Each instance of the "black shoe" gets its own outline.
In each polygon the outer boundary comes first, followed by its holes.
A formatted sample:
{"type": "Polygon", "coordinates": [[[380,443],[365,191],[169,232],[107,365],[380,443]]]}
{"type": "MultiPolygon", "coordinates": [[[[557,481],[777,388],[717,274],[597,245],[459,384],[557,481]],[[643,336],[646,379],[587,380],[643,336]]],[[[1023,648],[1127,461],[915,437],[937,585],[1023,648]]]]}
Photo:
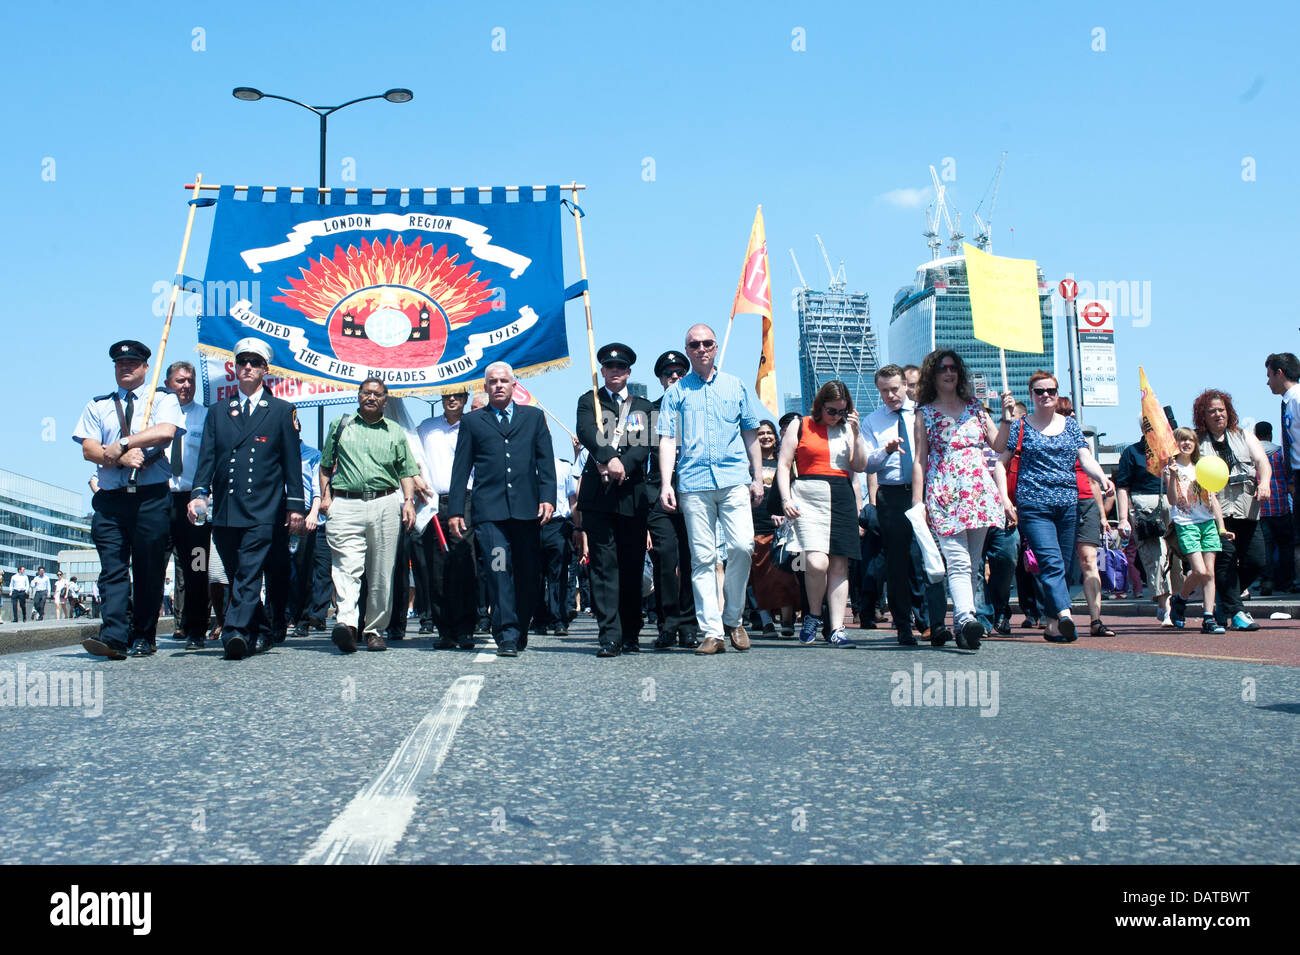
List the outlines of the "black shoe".
{"type": "Polygon", "coordinates": [[[472,636],[466,636],[459,639],[457,643],[457,647],[462,650],[476,650],[476,644],[472,636]]]}
{"type": "Polygon", "coordinates": [[[1064,617],[1059,620],[1058,625],[1060,632],[1064,642],[1074,642],[1077,638],[1076,626],[1072,618],[1068,617],[1064,617]]]}
{"type": "Polygon", "coordinates": [[[1009,614],[1002,614],[995,619],[994,626],[994,630],[1001,635],[1010,635],[1012,630],[1010,616],[1009,614]]]}
{"type": "Polygon", "coordinates": [[[297,638],[304,638],[308,636],[309,632],[308,625],[304,622],[299,622],[294,629],[294,636],[297,638]]]}
{"type": "Polygon", "coordinates": [[[406,635],[404,630],[400,632],[388,632],[386,635],[386,640],[390,642],[404,640],[406,635]]]}
{"type": "Polygon", "coordinates": [[[528,647],[528,633],[521,633],[520,634],[517,640],[517,650],[522,652],[528,647]]]}
{"type": "Polygon", "coordinates": [[[496,654],[499,657],[517,657],[519,652],[518,647],[516,642],[503,642],[497,647],[496,654]]]}
{"type": "Polygon", "coordinates": [[[258,654],[265,653],[272,649],[278,641],[270,634],[263,633],[256,640],[254,652],[258,654]]]}
{"type": "MultiPolygon", "coordinates": [[[[965,638],[966,649],[973,650],[978,650],[981,644],[981,640],[985,635],[985,630],[981,622],[976,618],[971,618],[962,625],[960,632],[965,638]]],[[[960,646],[962,637],[958,636],[957,641],[960,646]]]]}
{"type": "Polygon", "coordinates": [[[946,627],[940,626],[932,629],[928,637],[931,647],[939,647],[943,646],[951,639],[953,639],[953,632],[946,627]]]}
{"type": "Polygon", "coordinates": [[[355,629],[347,625],[339,624],[334,627],[332,634],[332,640],[341,652],[345,654],[355,653],[357,649],[355,629]]]}
{"type": "Polygon", "coordinates": [[[308,622],[310,630],[314,632],[324,632],[326,628],[325,622],[323,619],[315,618],[311,618],[308,622]]]}
{"type": "Polygon", "coordinates": [[[288,634],[287,629],[284,631],[277,631],[272,636],[273,644],[279,644],[284,643],[287,639],[288,634]]]}
{"type": "Polygon", "coordinates": [[[225,641],[224,652],[224,659],[234,661],[243,659],[248,654],[248,644],[243,636],[236,633],[228,636],[225,641]]]}
{"type": "Polygon", "coordinates": [[[601,644],[597,651],[596,656],[599,658],[609,658],[618,657],[621,653],[621,648],[617,645],[601,644]]]}
{"type": "Polygon", "coordinates": [[[1042,629],[1042,624],[1040,618],[1034,617],[1026,616],[1021,625],[1022,629],[1042,629]]]}
{"type": "Polygon", "coordinates": [[[558,636],[563,636],[568,634],[568,626],[564,623],[556,623],[551,630],[552,634],[558,636]]]}
{"type": "Polygon", "coordinates": [[[632,643],[624,643],[622,646],[622,653],[635,653],[639,654],[641,652],[641,648],[639,642],[632,643]]]}
{"type": "Polygon", "coordinates": [[[535,635],[548,635],[548,628],[544,626],[536,626],[531,629],[531,633],[535,635]]]}
{"type": "Polygon", "coordinates": [[[448,635],[439,636],[439,638],[435,644],[435,649],[446,650],[454,649],[459,646],[459,642],[454,638],[448,635]]]}
{"type": "Polygon", "coordinates": [[[146,638],[138,638],[132,644],[127,655],[134,657],[140,657],[154,655],[156,647],[146,638]]]}
{"type": "Polygon", "coordinates": [[[112,660],[125,660],[127,656],[127,647],[114,641],[105,641],[95,638],[88,638],[82,641],[83,648],[93,655],[106,657],[112,660]]]}
{"type": "Polygon", "coordinates": [[[480,617],[475,628],[475,632],[482,633],[491,633],[491,625],[489,617],[483,616],[485,617],[480,617]]]}
{"type": "Polygon", "coordinates": [[[858,625],[858,629],[869,630],[873,630],[878,629],[878,623],[873,619],[869,618],[861,619],[858,625]]]}
{"type": "Polygon", "coordinates": [[[679,634],[677,638],[678,646],[685,649],[697,649],[700,645],[700,640],[697,633],[679,634]]]}
{"type": "Polygon", "coordinates": [[[676,638],[674,634],[670,633],[661,634],[654,642],[653,647],[654,651],[662,651],[672,649],[676,642],[676,638]]]}
{"type": "Polygon", "coordinates": [[[918,646],[918,639],[909,632],[907,633],[899,633],[897,638],[899,645],[908,646],[918,646]]]}
{"type": "Polygon", "coordinates": [[[190,636],[187,641],[185,649],[188,650],[201,650],[205,648],[205,640],[200,636],[190,636]]]}
{"type": "Polygon", "coordinates": [[[425,624],[421,624],[417,632],[422,635],[431,634],[434,632],[432,628],[425,624]]]}

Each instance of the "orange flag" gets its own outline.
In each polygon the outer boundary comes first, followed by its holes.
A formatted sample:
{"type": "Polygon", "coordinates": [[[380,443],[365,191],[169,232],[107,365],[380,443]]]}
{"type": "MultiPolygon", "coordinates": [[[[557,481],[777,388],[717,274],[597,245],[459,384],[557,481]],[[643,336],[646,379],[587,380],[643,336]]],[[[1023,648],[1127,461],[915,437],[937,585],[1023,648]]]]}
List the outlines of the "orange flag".
{"type": "Polygon", "coordinates": [[[1139,365],[1141,399],[1142,429],[1147,445],[1146,468],[1154,476],[1161,476],[1169,461],[1177,455],[1177,447],[1172,430],[1163,409],[1150,386],[1143,368],[1139,365]]]}
{"type": "Polygon", "coordinates": [[[761,208],[759,204],[752,228],[741,276],[733,302],[732,319],[738,314],[759,314],[762,318],[762,351],[758,367],[755,389],[762,403],[775,415],[779,413],[774,363],[774,337],[770,279],[764,224],[761,208]]]}

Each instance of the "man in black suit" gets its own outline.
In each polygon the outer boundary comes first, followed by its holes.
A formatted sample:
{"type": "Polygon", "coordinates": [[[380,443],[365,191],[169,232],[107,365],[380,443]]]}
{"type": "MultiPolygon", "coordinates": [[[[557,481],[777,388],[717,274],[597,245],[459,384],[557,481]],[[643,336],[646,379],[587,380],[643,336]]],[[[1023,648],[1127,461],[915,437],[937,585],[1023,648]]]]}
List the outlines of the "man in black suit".
{"type": "Polygon", "coordinates": [[[211,519],[213,540],[229,580],[229,595],[222,635],[226,660],[239,660],[250,652],[262,652],[284,639],[287,629],[286,610],[289,582],[288,534],[303,534],[305,508],[302,484],[299,427],[294,406],[266,392],[261,385],[273,355],[270,346],[251,336],[237,342],[234,350],[239,392],[229,400],[212,404],[206,417],[188,512],[192,522],[211,519]],[[262,577],[266,575],[267,607],[261,601],[262,577]]]}
{"type": "MultiPolygon", "coordinates": [[[[661,483],[658,464],[658,445],[652,441],[646,472],[647,490],[653,502],[647,520],[653,554],[656,592],[660,618],[660,634],[654,645],[656,651],[672,649],[675,641],[681,648],[696,649],[700,644],[691,577],[691,559],[684,519],[680,511],[666,512],[659,502],[661,483]]],[[[665,391],[690,370],[689,360],[681,351],[671,350],[660,355],[655,364],[655,373],[665,391]]],[[[662,396],[651,403],[657,417],[663,400],[662,396]]]]}
{"type": "Polygon", "coordinates": [[[576,434],[589,455],[581,479],[577,505],[588,540],[593,611],[599,627],[599,657],[616,657],[622,652],[640,652],[639,635],[642,624],[642,579],[646,548],[647,516],[650,504],[644,471],[650,452],[652,404],[646,399],[628,394],[627,382],[637,355],[623,343],[610,343],[597,352],[606,387],[599,389],[600,411],[597,417],[592,392],[585,392],[577,401],[576,434]]]}
{"type": "Polygon", "coordinates": [[[484,371],[488,405],[463,417],[456,445],[449,494],[449,530],[458,539],[466,534],[465,514],[468,480],[473,470],[474,484],[471,518],[486,577],[487,595],[491,608],[491,622],[498,656],[513,657],[527,645],[527,629],[540,589],[540,526],[551,518],[557,494],[553,446],[542,410],[514,404],[515,375],[506,362],[494,362],[484,371]]]}

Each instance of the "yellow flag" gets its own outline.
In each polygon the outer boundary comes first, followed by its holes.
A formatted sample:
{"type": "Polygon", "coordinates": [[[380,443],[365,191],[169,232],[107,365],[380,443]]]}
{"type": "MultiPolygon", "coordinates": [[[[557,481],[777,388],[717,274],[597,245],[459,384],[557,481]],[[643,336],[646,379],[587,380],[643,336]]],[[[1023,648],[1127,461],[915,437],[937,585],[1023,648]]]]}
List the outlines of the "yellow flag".
{"type": "Polygon", "coordinates": [[[1177,448],[1172,429],[1162,407],[1150,386],[1143,368],[1139,366],[1139,380],[1141,395],[1142,430],[1147,444],[1146,461],[1146,469],[1154,476],[1160,477],[1169,461],[1177,455],[1177,448]]]}
{"type": "Polygon", "coordinates": [[[1034,260],[1005,258],[986,253],[969,244],[964,244],[974,335],[977,339],[1007,350],[1043,353],[1042,320],[1036,264],[1034,260]]]}
{"type": "Polygon", "coordinates": [[[757,314],[762,316],[762,352],[759,363],[755,388],[761,401],[774,415],[778,413],[777,395],[774,362],[774,339],[770,279],[764,224],[760,205],[757,209],[740,278],[733,303],[732,320],[738,314],[757,314]]]}

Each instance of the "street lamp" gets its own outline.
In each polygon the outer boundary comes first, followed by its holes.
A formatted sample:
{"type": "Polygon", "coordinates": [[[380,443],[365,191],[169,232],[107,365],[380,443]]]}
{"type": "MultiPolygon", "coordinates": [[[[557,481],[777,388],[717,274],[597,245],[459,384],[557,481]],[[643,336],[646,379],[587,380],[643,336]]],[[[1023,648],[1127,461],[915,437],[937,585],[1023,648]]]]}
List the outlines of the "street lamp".
{"type": "Polygon", "coordinates": [[[369,100],[382,99],[392,103],[405,103],[413,100],[413,91],[403,88],[392,88],[383,93],[360,97],[332,107],[314,107],[290,98],[263,92],[255,88],[247,87],[236,87],[231,94],[239,100],[253,102],[265,98],[275,99],[291,103],[315,113],[320,119],[319,154],[319,187],[323,190],[326,184],[326,157],[327,117],[333,113],[353,104],[369,100]]]}
{"type": "MultiPolygon", "coordinates": [[[[253,102],[266,98],[281,100],[299,106],[316,114],[320,120],[319,151],[319,186],[318,201],[324,202],[323,191],[326,185],[326,158],[327,116],[355,103],[376,99],[383,99],[393,103],[405,103],[413,100],[413,91],[403,88],[392,88],[383,93],[360,97],[332,107],[314,107],[290,98],[263,92],[255,88],[247,87],[237,87],[232,90],[232,95],[239,100],[253,102]]],[[[324,406],[318,406],[318,440],[323,448],[324,432],[324,406]]]]}

